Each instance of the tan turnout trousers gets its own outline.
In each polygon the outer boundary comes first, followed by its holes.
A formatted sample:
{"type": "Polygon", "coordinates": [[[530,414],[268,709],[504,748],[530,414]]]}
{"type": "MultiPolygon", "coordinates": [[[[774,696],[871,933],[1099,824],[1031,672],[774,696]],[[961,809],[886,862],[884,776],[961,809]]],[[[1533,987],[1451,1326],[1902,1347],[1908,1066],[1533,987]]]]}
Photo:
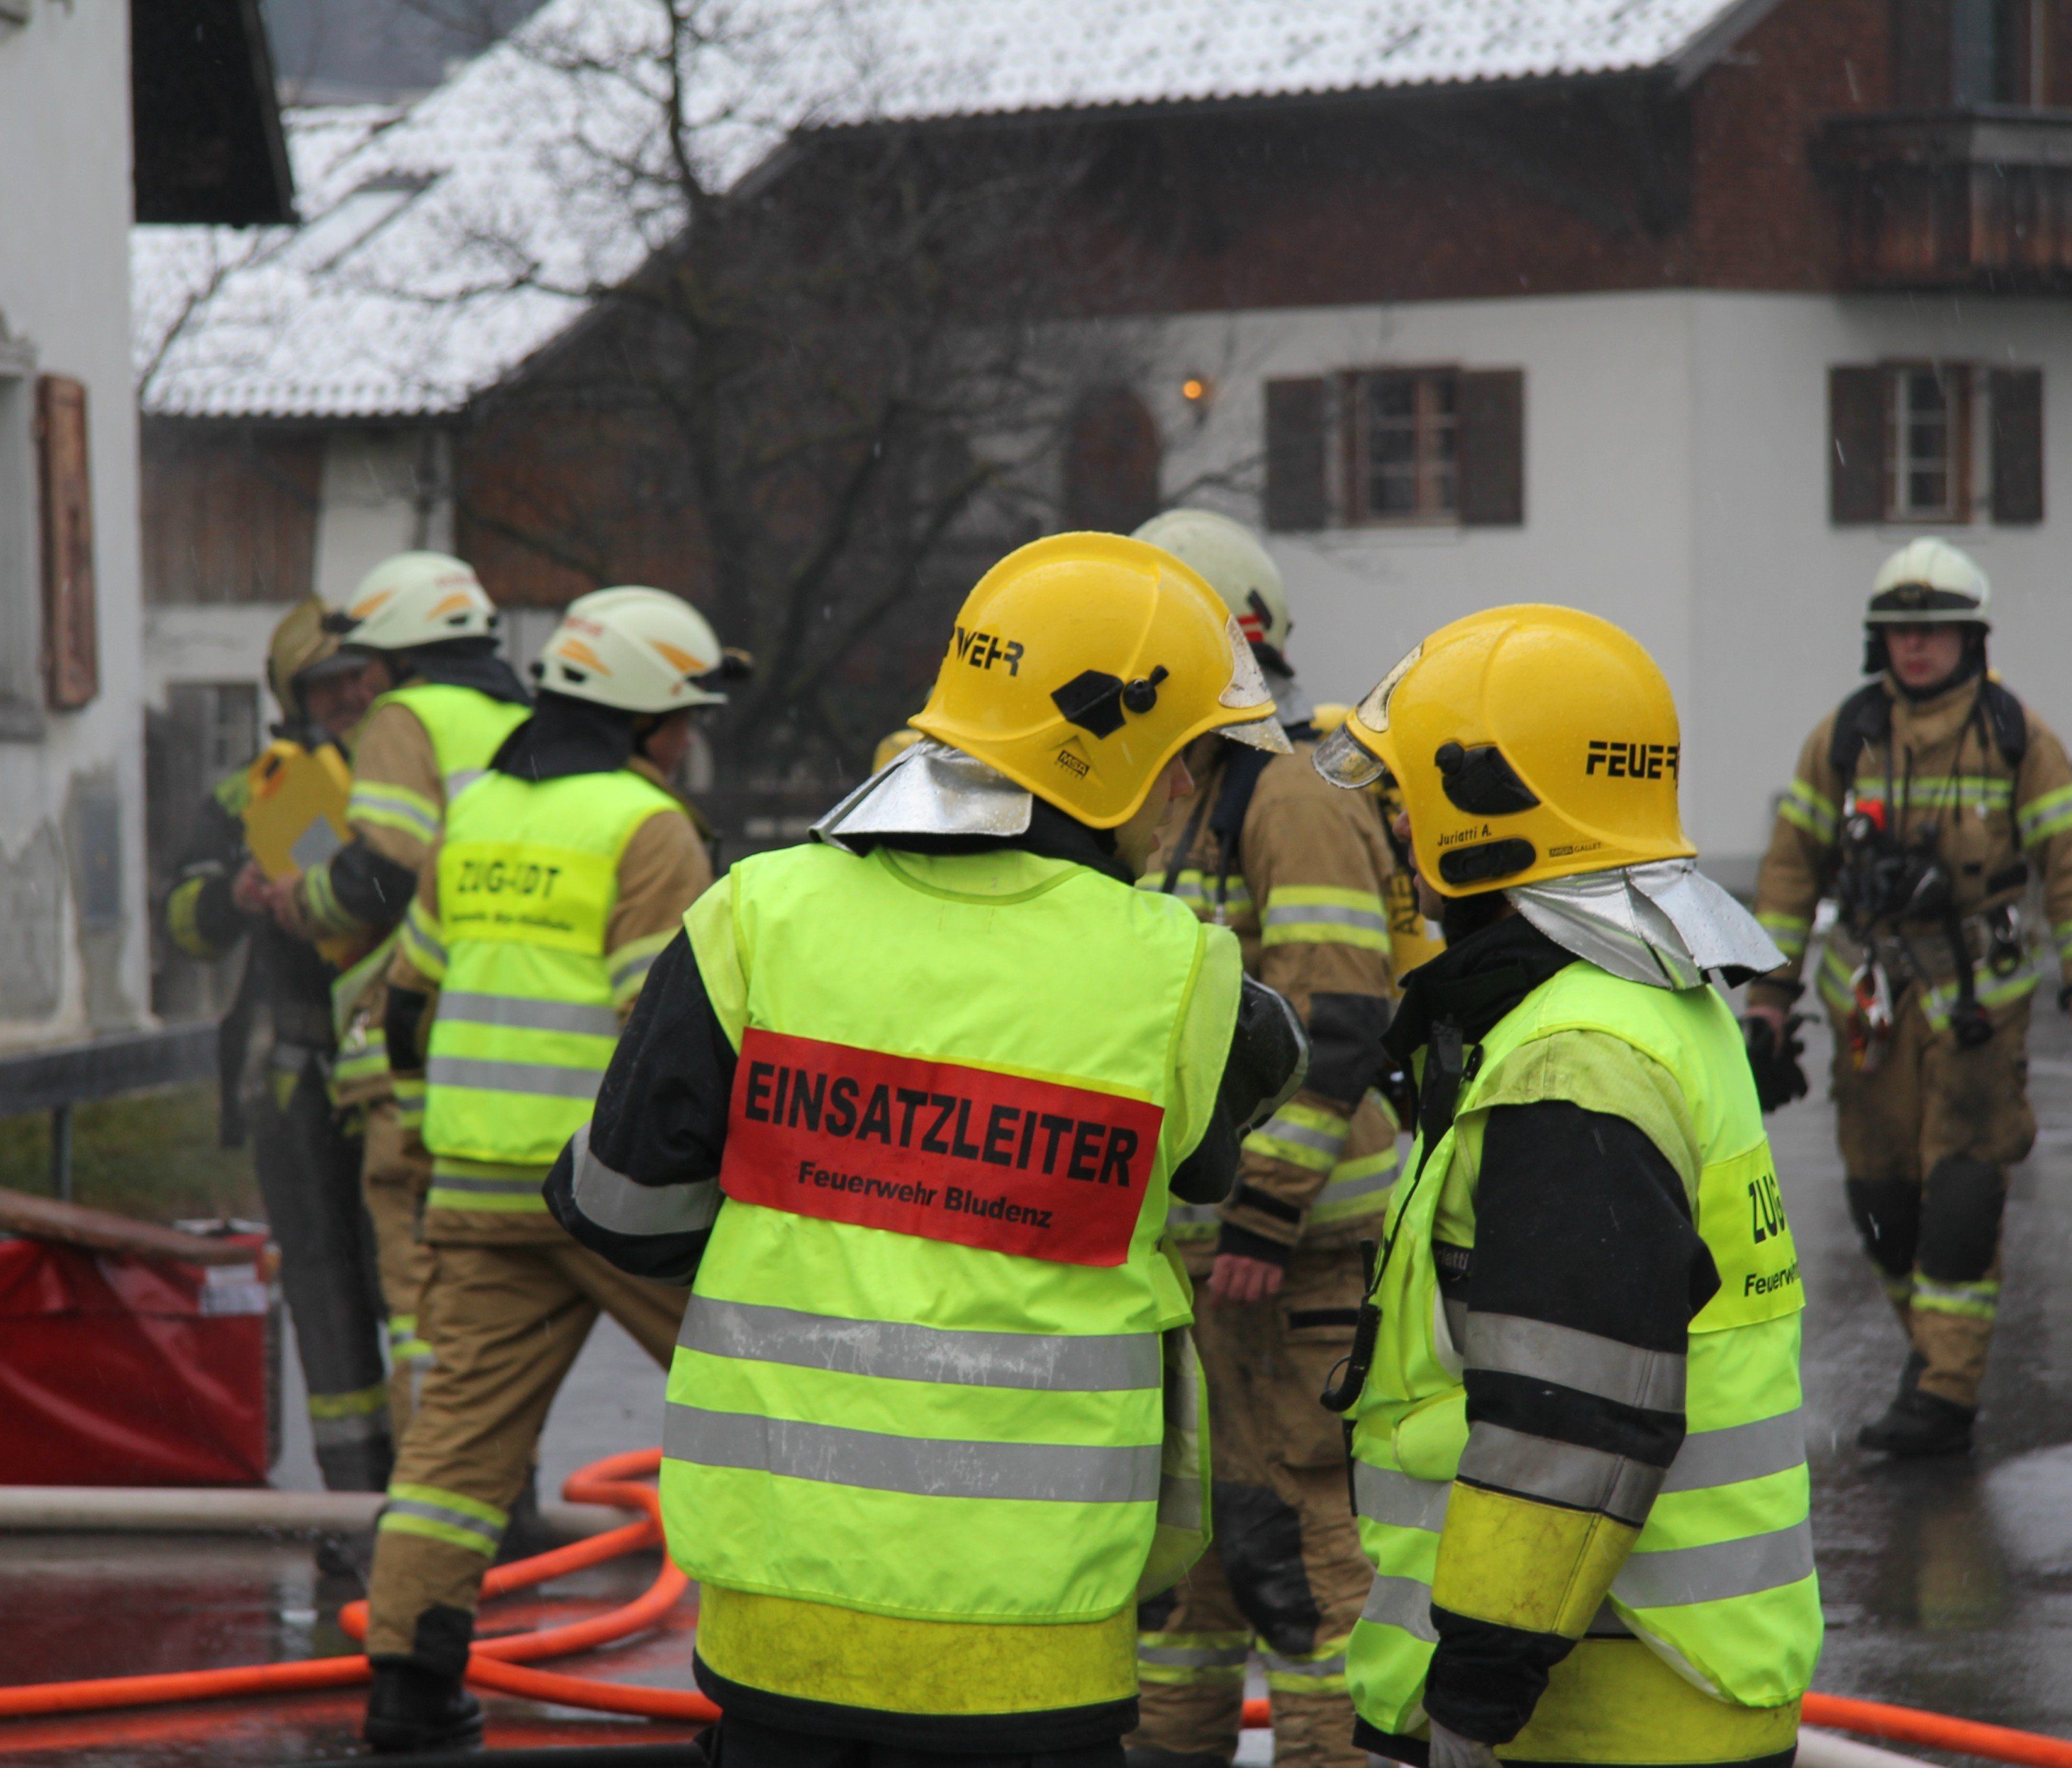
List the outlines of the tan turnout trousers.
{"type": "Polygon", "coordinates": [[[431,1267],[431,1252],[420,1240],[419,1220],[430,1173],[430,1160],[415,1134],[405,1131],[394,1098],[384,1096],[367,1106],[362,1190],[376,1238],[380,1279],[388,1314],[389,1408],[395,1437],[400,1441],[408,1429],[417,1391],[433,1354],[420,1325],[424,1293],[431,1267]]]}
{"type": "Polygon", "coordinates": [[[2026,1090],[2029,999],[1996,1010],[1992,1040],[1975,1050],[1961,1049],[1950,1030],[1934,1031],[1916,1002],[1903,1001],[1882,1063],[1868,1074],[1856,1071],[1838,1023],[1833,1079],[1839,1146],[1851,1184],[1851,1207],[1913,1350],[1922,1364],[1917,1383],[1922,1391],[1966,1408],[1976,1408],[2001,1287],[1999,1239],[2005,1170],[2029,1153],[2037,1129],[2026,1090]]]}
{"type": "Polygon", "coordinates": [[[1356,1248],[1297,1247],[1280,1296],[1248,1307],[1211,1306],[1198,1277],[1195,1337],[1207,1381],[1215,1460],[1214,1543],[1170,1597],[1144,1606],[1139,1649],[1141,1723],[1129,1745],[1231,1760],[1238,1745],[1247,1663],[1255,1650],[1262,1659],[1272,1703],[1275,1762],[1284,1768],[1366,1768],[1366,1754],[1353,1744],[1343,1652],[1371,1583],[1349,1503],[1346,1455],[1341,1421],[1318,1404],[1334,1365],[1348,1351],[1363,1284],[1356,1248]]]}
{"type": "Polygon", "coordinates": [[[666,1370],[689,1292],[629,1277],[568,1239],[550,1222],[545,1236],[533,1242],[432,1245],[421,1328],[434,1353],[397,1461],[376,1545],[367,1649],[371,1655],[409,1656],[417,1648],[420,1620],[438,1609],[471,1614],[553,1400],[601,1312],[611,1315],[666,1370]]]}

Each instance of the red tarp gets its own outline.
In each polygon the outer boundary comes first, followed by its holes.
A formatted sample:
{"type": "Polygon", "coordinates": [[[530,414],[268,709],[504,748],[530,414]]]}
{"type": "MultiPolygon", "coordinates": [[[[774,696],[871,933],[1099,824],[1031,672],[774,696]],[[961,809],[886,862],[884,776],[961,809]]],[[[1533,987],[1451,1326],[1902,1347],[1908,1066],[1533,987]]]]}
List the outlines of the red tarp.
{"type": "MultiPolygon", "coordinates": [[[[179,1260],[100,1252],[39,1240],[0,1237],[0,1485],[245,1486],[265,1484],[269,1471],[267,1290],[255,1264],[204,1268],[179,1260]]],[[[255,1261],[264,1252],[262,1238],[249,1238],[255,1261]]]]}

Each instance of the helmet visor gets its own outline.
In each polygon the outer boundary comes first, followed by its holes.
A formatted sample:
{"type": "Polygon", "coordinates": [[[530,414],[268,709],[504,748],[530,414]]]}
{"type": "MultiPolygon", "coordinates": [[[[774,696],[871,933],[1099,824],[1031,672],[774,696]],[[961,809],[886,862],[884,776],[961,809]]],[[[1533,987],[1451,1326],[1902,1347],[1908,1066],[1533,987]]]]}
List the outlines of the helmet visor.
{"type": "Polygon", "coordinates": [[[1385,734],[1389,728],[1390,705],[1396,689],[1421,659],[1423,647],[1421,641],[1400,660],[1319,747],[1313,762],[1318,771],[1330,783],[1350,790],[1372,785],[1388,771],[1386,764],[1358,732],[1375,738],[1385,734]]]}
{"type": "Polygon", "coordinates": [[[1347,790],[1366,787],[1376,783],[1387,771],[1383,762],[1354,738],[1349,722],[1326,738],[1313,755],[1313,767],[1328,783],[1347,790]]]}

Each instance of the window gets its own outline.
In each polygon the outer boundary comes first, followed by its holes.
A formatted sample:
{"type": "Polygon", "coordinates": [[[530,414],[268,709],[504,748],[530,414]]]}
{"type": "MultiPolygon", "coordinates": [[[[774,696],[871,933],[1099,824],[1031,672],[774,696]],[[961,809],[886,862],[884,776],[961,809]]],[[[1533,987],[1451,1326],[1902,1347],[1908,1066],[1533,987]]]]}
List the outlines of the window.
{"type": "Polygon", "coordinates": [[[1270,530],[1300,532],[1333,525],[1428,524],[1519,525],[1523,522],[1523,374],[1517,369],[1472,370],[1438,367],[1377,367],[1346,372],[1329,378],[1273,380],[1265,385],[1265,516],[1270,530]]]}
{"type": "Polygon", "coordinates": [[[2002,525],[2033,524],[2043,520],[2043,391],[2041,370],[1914,361],[1830,369],[1830,517],[1837,524],[1969,524],[1985,515],[2002,525]]]}
{"type": "Polygon", "coordinates": [[[1893,15],[1893,102],[1904,109],[1973,109],[1993,105],[2041,105],[2045,44],[2041,40],[2044,8],[2033,0],[1894,0],[1893,15]]]}
{"type": "Polygon", "coordinates": [[[1885,518],[1891,521],[1964,522],[1970,518],[1970,374],[1963,365],[1897,365],[1885,372],[1885,518]]]}
{"type": "Polygon", "coordinates": [[[1375,371],[1350,376],[1346,407],[1350,417],[1347,516],[1350,521],[1435,520],[1455,519],[1458,512],[1457,443],[1459,375],[1450,369],[1375,371]]]}
{"type": "Polygon", "coordinates": [[[191,793],[196,797],[232,771],[248,766],[257,754],[259,745],[259,701],[257,685],[249,681],[209,683],[177,683],[168,685],[168,711],[174,722],[187,731],[198,774],[191,793]]]}

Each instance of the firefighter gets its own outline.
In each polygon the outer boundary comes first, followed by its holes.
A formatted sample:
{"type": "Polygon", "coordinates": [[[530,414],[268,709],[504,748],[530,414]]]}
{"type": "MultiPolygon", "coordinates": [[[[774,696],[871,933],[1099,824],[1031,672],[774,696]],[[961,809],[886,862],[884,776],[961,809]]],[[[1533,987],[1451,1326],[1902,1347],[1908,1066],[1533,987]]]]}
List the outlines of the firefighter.
{"type": "MultiPolygon", "coordinates": [[[[249,1125],[259,1188],[281,1256],[281,1278],[305,1379],[317,1462],[330,1490],[379,1490],[387,1485],[393,1453],[381,1353],[382,1309],[372,1238],[359,1194],[360,1138],[340,1121],[327,1090],[336,1049],[329,993],[336,972],[309,942],[284,932],[268,914],[268,883],[246,848],[244,816],[251,794],[251,770],[241,767],[220,781],[202,804],[194,841],[162,905],[166,931],[179,948],[201,960],[218,960],[249,940],[249,956],[235,998],[222,1023],[220,1120],[224,1145],[240,1145],[249,1125]]],[[[309,748],[347,744],[372,697],[363,657],[345,652],[324,628],[325,606],[313,596],[294,606],[274,630],[268,653],[268,681],[282,715],[274,734],[309,748]]]]}
{"type": "Polygon", "coordinates": [[[1800,1411],[1800,1277],[1741,1036],[1709,976],[1730,986],[1774,965],[1779,953],[1749,915],[1698,872],[1678,814],[1679,727],[1668,686],[1647,653],[1619,628],[1568,609],[1527,605],[1476,614],[1435,632],[1399,664],[1316,755],[1318,769],[1350,789],[1392,772],[1404,796],[1408,837],[1448,948],[1410,976],[1388,1043],[1419,1073],[1416,1135],[1391,1207],[1351,1363],[1326,1404],[1350,1414],[1359,1532],[1376,1575],[1348,1656],[1361,1745],[1380,1756],[1441,1768],[1530,1763],[1788,1763],[1822,1632],[1800,1411]]]}
{"type": "Polygon", "coordinates": [[[1910,1344],[1895,1399],[1858,1437],[1863,1446],[1899,1456],[1967,1451],[1999,1297],[2000,1226],[2008,1166],[2025,1157],[2037,1131],[2026,1090],[2025,1043],[2032,995],[2041,977],[2025,904],[2037,879],[2059,969],[2072,957],[2072,767],[2058,737],[1987,668],[1988,579],[1963,553],[1939,539],[1920,538],[1900,549],[1878,572],[1867,614],[1866,672],[1875,677],[1816,727],[1803,749],[1758,880],[1757,911],[1788,961],[1749,989],[1746,1029],[1769,1105],[1804,1092],[1791,1013],[1818,901],[1832,896],[1840,913],[1815,978],[1835,1027],[1833,1091],[1849,1210],[1910,1344]]]}
{"type": "Polygon", "coordinates": [[[666,783],[690,747],[696,714],[725,698],[699,684],[723,661],[709,626],[679,598],[652,589],[623,586],[576,600],[541,654],[538,709],[496,750],[479,780],[456,791],[419,882],[388,977],[384,1046],[400,1079],[427,1079],[422,1137],[432,1164],[421,1231],[430,1257],[420,1327],[433,1351],[376,1531],[366,1649],[374,1667],[364,1735],[380,1750],[471,1745],[482,1733],[479,1704],[461,1687],[482,1576],[495,1556],[553,1398],[602,1310],[666,1367],[683,1306],[682,1291],[624,1275],[568,1239],[550,1215],[541,1187],[555,1155],[586,1116],[619,1031],[658,952],[713,877],[708,854],[685,806],[666,783]]]}
{"type": "Polygon", "coordinates": [[[348,817],[354,839],[277,896],[282,924],[304,937],[347,934],[372,946],[368,956],[340,980],[334,993],[338,1019],[347,1026],[335,1075],[340,1105],[364,1111],[364,1190],[379,1246],[390,1338],[392,1409],[399,1439],[430,1351],[418,1329],[418,1295],[429,1264],[415,1228],[429,1173],[414,1123],[422,1098],[395,1094],[383,1046],[383,972],[390,957],[388,942],[401,920],[453,791],[476,776],[528,709],[523,685],[496,651],[497,612],[471,567],[448,555],[417,551],[393,556],[368,573],[334,625],[352,652],[372,660],[372,673],[383,689],[357,743],[348,817]]]}
{"type": "Polygon", "coordinates": [[[1235,1193],[1219,1205],[1176,1207],[1170,1230],[1205,1306],[1194,1325],[1215,1425],[1214,1543],[1175,1590],[1145,1606],[1139,1647],[1143,1723],[1130,1741],[1133,1768],[1227,1768],[1238,1745],[1248,1659],[1261,1656],[1274,1720],[1274,1759],[1290,1768],[1364,1768],[1364,1754],[1353,1745],[1343,1653],[1370,1581],[1346,1499],[1346,1453],[1341,1428],[1316,1402],[1332,1367],[1347,1351],[1363,1285],[1359,1243],[1372,1239],[1396,1168],[1397,1125],[1375,1087],[1392,993],[1387,880],[1392,865],[1376,800],[1335,791],[1315,773],[1310,705],[1285,660],[1289,618],[1281,574],[1250,530],[1213,512],[1179,508],[1155,517],[1137,532],[1193,566],[1235,613],[1295,747],[1280,756],[1211,735],[1188,751],[1196,785],[1142,882],[1238,935],[1247,972],[1288,999],[1304,1020],[1313,1050],[1306,1086],[1246,1140],[1235,1193]]]}
{"type": "Polygon", "coordinates": [[[1135,1606],[1198,1552],[1207,1514],[1185,1275],[1160,1249],[1169,1196],[1210,1203],[1228,1188],[1243,1129],[1300,1083],[1303,1039],[1287,1004],[1243,977],[1238,942],[1171,898],[1133,890],[1195,737],[1223,728],[1285,746],[1251,653],[1214,592],[1168,553],[1120,536],[1070,533],[1035,542],[997,564],[966,599],[914,744],[821,819],[813,842],[746,859],[701,901],[662,958],[607,1075],[595,1119],[556,1166],[549,1197],[569,1231],[629,1270],[694,1285],[670,1382],[662,1498],[672,1555],[701,1583],[697,1679],[724,1708],[718,1749],[729,1768],[793,1768],[922,1758],[1115,1766],[1136,1714],[1135,1606]]]}

